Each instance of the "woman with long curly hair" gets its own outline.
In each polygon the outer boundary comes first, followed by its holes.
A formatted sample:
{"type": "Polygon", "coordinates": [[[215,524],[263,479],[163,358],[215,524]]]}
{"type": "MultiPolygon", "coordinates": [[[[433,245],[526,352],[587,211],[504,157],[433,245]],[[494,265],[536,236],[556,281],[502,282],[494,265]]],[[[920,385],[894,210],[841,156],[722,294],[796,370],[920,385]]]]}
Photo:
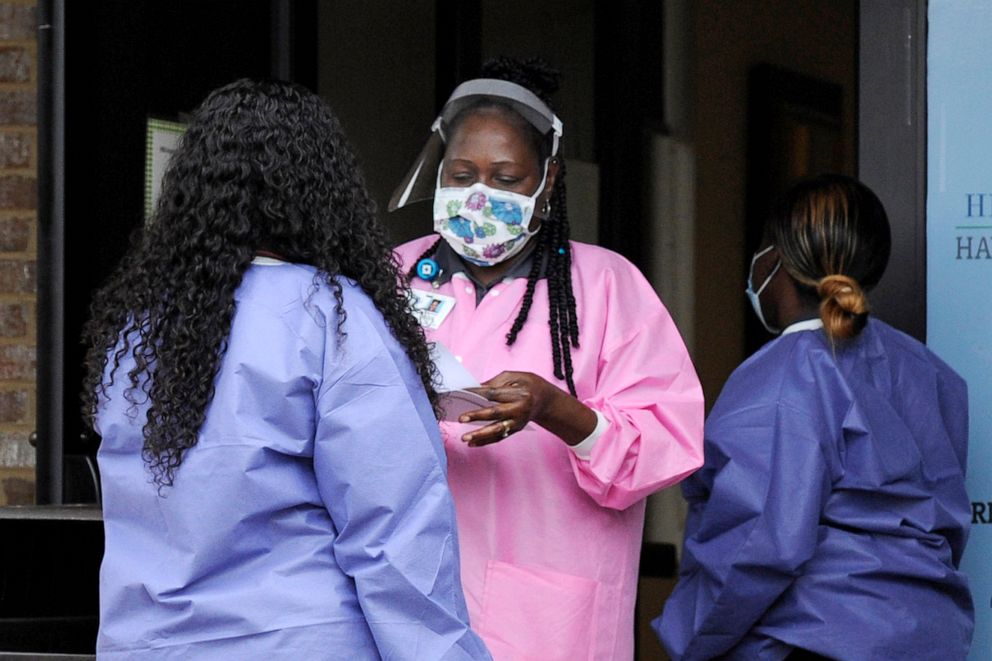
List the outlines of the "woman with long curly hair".
{"type": "Polygon", "coordinates": [[[100,578],[101,623],[98,644],[100,658],[265,658],[270,659],[489,658],[484,646],[470,629],[459,579],[458,543],[443,450],[433,409],[432,367],[423,334],[412,319],[374,209],[336,118],[319,98],[297,85],[241,80],[212,92],[197,110],[166,175],[157,209],[114,275],[95,297],[85,337],[89,343],[84,411],[102,437],[98,458],[103,481],[106,551],[100,578]]]}
{"type": "Polygon", "coordinates": [[[483,385],[477,392],[490,401],[443,424],[463,552],[463,581],[472,622],[497,659],[629,659],[633,657],[634,608],[646,496],[691,474],[701,463],[703,395],[692,364],[672,319],[643,275],[619,254],[569,239],[561,122],[551,109],[549,97],[557,86],[557,74],[540,61],[521,62],[500,57],[483,66],[482,77],[458,85],[438,117],[428,144],[392,201],[395,206],[433,197],[434,233],[399,247],[428,337],[445,345],[483,385]]]}
{"type": "Polygon", "coordinates": [[[937,659],[963,661],[968,652],[975,616],[966,578],[958,569],[969,530],[972,509],[965,488],[968,419],[966,383],[922,344],[871,316],[867,292],[880,281],[890,256],[889,222],[880,200],[863,184],[846,176],[824,175],[798,184],[783,197],[766,221],[763,243],[752,259],[747,291],[758,318],[779,336],[742,364],[730,377],[706,422],[705,466],[682,484],[690,507],[679,583],[654,625],[673,660],[715,659],[789,661],[937,659]]]}

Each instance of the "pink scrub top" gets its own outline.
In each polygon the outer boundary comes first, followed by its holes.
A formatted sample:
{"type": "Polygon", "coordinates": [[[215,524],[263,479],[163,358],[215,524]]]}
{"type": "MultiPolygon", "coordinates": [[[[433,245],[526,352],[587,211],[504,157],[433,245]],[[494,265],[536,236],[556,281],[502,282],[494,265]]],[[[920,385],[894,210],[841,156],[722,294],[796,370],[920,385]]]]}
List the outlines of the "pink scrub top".
{"type": "MultiPolygon", "coordinates": [[[[703,395],[695,370],[671,317],[641,273],[622,256],[599,247],[571,241],[573,288],[577,304],[580,347],[571,351],[578,399],[604,416],[609,424],[586,458],[579,458],[561,439],[534,423],[498,443],[478,448],[467,447],[460,438],[472,426],[442,422],[462,554],[462,580],[472,624],[497,660],[633,659],[633,619],[646,496],[685,478],[702,464],[703,395]]],[[[476,306],[475,285],[461,272],[437,288],[417,277],[411,287],[453,297],[455,305],[436,329],[426,329],[429,340],[442,342],[482,382],[506,370],[533,372],[565,390],[567,386],[552,374],[546,280],[538,281],[529,316],[514,345],[507,347],[505,338],[521,306],[527,278],[517,278],[496,284],[476,306]]],[[[396,251],[406,271],[438,237],[434,234],[402,245],[396,251]]]]}

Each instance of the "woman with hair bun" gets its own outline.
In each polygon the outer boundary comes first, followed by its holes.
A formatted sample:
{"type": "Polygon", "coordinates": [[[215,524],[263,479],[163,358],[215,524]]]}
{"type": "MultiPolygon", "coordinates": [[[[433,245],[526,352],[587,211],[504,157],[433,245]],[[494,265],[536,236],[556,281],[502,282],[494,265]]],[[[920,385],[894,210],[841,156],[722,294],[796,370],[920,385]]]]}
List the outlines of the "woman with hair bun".
{"type": "Polygon", "coordinates": [[[799,184],[783,197],[766,222],[764,242],[752,259],[747,293],[762,324],[779,336],[746,361],[732,374],[705,424],[705,466],[682,485],[690,505],[680,580],[654,626],[673,659],[839,659],[964,659],[970,646],[974,613],[967,580],[958,569],[972,515],[964,484],[968,425],[966,384],[924,345],[870,316],[866,292],[880,281],[889,257],[891,231],[879,198],[860,182],[843,176],[823,176],[799,184]]]}
{"type": "Polygon", "coordinates": [[[561,153],[562,123],[548,104],[558,76],[540,61],[520,62],[500,57],[483,65],[482,77],[459,84],[441,111],[425,149],[394,196],[392,207],[433,197],[434,233],[398,247],[428,338],[446,345],[483,386],[474,392],[485,399],[443,423],[462,549],[462,572],[471,621],[497,659],[620,660],[633,658],[634,609],[646,496],[687,476],[701,464],[703,405],[701,387],[675,324],[644,276],[624,258],[605,249],[569,240],[564,161],[561,153]]]}
{"type": "Polygon", "coordinates": [[[454,512],[433,405],[429,350],[398,285],[399,275],[339,122],[319,97],[299,86],[279,82],[242,80],[213,91],[200,106],[170,163],[156,211],[109,282],[96,294],[86,334],[89,345],[84,411],[102,437],[98,457],[102,478],[106,548],[100,576],[100,626],[97,648],[100,659],[355,659],[490,659],[482,641],[471,631],[461,586],[454,512]]]}

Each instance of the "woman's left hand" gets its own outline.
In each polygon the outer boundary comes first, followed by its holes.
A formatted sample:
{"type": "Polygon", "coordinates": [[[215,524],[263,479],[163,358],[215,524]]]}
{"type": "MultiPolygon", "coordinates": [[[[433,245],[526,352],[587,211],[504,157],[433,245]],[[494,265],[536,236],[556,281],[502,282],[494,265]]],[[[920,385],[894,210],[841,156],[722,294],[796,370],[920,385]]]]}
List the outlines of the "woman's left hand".
{"type": "Polygon", "coordinates": [[[511,434],[521,430],[532,420],[560,437],[566,442],[574,445],[590,434],[596,425],[596,416],[590,409],[564,391],[535,374],[527,372],[502,372],[495,377],[470,390],[498,404],[493,406],[468,412],[459,417],[459,422],[494,421],[461,437],[471,447],[483,446],[501,441],[511,434]]]}

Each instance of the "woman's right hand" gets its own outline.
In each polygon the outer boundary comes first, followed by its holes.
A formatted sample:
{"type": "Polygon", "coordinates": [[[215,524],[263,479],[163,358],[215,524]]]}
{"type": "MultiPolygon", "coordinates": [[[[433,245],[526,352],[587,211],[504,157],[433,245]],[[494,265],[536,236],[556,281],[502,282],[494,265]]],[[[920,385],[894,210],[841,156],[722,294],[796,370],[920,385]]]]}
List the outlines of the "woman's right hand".
{"type": "Polygon", "coordinates": [[[530,422],[535,422],[554,434],[570,445],[575,445],[591,434],[596,425],[597,419],[593,411],[566,392],[534,373],[505,371],[483,383],[480,387],[468,389],[498,404],[493,406],[467,412],[458,418],[460,422],[493,421],[485,426],[463,435],[461,439],[471,447],[478,447],[495,443],[522,429],[530,422]]]}

